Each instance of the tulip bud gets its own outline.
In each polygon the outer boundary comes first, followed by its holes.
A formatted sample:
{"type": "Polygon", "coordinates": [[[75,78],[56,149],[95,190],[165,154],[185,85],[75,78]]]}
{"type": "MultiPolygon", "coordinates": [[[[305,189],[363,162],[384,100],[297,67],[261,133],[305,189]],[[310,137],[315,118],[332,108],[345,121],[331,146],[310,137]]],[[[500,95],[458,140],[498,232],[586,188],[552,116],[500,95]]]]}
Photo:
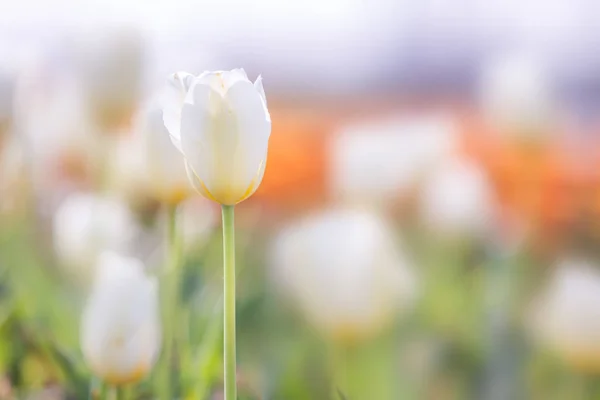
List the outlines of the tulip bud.
{"type": "Polygon", "coordinates": [[[159,352],[161,332],[156,279],[145,275],[143,263],[136,259],[122,257],[110,252],[102,254],[99,260],[96,280],[83,314],[81,329],[81,343],[84,356],[92,371],[101,379],[111,385],[121,385],[138,381],[149,373],[159,352]]]}
{"type": "Polygon", "coordinates": [[[376,334],[394,319],[396,315],[410,306],[416,292],[416,281],[388,226],[375,214],[363,211],[347,210],[334,210],[318,215],[312,216],[283,230],[274,242],[272,258],[272,271],[275,282],[281,290],[320,331],[334,340],[353,341],[364,339],[376,334]]]}
{"type": "Polygon", "coordinates": [[[188,176],[194,188],[205,197],[225,205],[233,205],[247,199],[256,191],[262,180],[265,171],[268,141],[271,130],[271,121],[260,76],[253,85],[241,68],[230,71],[206,72],[197,77],[184,73],[176,73],[170,77],[163,109],[163,119],[173,142],[184,156],[188,176]]]}

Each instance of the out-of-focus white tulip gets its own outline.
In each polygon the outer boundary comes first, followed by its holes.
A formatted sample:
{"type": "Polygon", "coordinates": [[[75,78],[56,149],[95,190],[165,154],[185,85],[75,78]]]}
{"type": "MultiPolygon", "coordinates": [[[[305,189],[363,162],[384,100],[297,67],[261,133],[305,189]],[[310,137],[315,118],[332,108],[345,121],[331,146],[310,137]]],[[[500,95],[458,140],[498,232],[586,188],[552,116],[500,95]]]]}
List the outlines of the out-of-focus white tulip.
{"type": "Polygon", "coordinates": [[[76,193],[69,196],[60,206],[54,218],[53,225],[54,242],[55,250],[60,262],[74,278],[86,280],[93,276],[93,268],[102,252],[109,250],[127,253],[130,249],[138,229],[134,218],[125,204],[113,198],[105,197],[98,197],[91,194],[76,193]]]}
{"type": "Polygon", "coordinates": [[[185,163],[180,153],[172,144],[169,138],[169,134],[163,122],[161,109],[157,108],[150,108],[144,113],[139,127],[143,138],[143,144],[145,160],[149,177],[149,183],[156,197],[164,202],[172,204],[176,204],[188,197],[192,189],[187,177],[185,163]]]}
{"type": "Polygon", "coordinates": [[[425,118],[406,119],[401,118],[377,123],[346,127],[335,135],[331,145],[332,159],[330,180],[334,195],[346,201],[357,203],[381,204],[389,201],[404,193],[440,158],[454,150],[457,132],[453,121],[445,116],[432,116],[425,118]]]}
{"type": "Polygon", "coordinates": [[[492,227],[494,215],[494,201],[493,190],[484,170],[474,162],[454,157],[445,160],[439,164],[425,183],[421,197],[421,211],[422,219],[430,230],[448,235],[466,235],[486,234],[485,230],[492,227]]]}
{"type": "Polygon", "coordinates": [[[37,60],[23,71],[17,83],[15,106],[15,125],[24,144],[25,157],[30,166],[34,187],[41,203],[53,210],[56,204],[62,197],[61,191],[73,190],[71,186],[81,187],[89,185],[99,173],[104,147],[102,142],[86,115],[73,80],[58,73],[49,60],[37,60]]]}
{"type": "Polygon", "coordinates": [[[248,79],[243,69],[229,71],[205,72],[196,77],[184,72],[176,73],[169,78],[163,109],[163,119],[173,142],[183,155],[189,178],[194,188],[204,196],[221,204],[232,205],[247,199],[256,191],[262,180],[266,165],[268,141],[271,130],[271,121],[260,76],[253,85],[248,79]]]}
{"type": "Polygon", "coordinates": [[[126,135],[115,137],[111,147],[111,160],[108,165],[108,184],[110,191],[118,195],[132,205],[135,205],[153,196],[152,185],[151,181],[152,177],[148,172],[148,167],[144,141],[141,131],[134,130],[130,135],[126,135]]]}
{"type": "Polygon", "coordinates": [[[102,254],[98,261],[96,278],[82,318],[81,331],[81,346],[86,360],[93,373],[109,384],[120,385],[138,381],[149,373],[159,353],[161,336],[157,286],[156,279],[146,276],[143,263],[137,259],[122,257],[114,253],[108,252],[102,254]]]}
{"type": "Polygon", "coordinates": [[[184,160],[180,152],[172,145],[167,131],[162,120],[162,113],[160,109],[148,106],[138,116],[133,130],[130,135],[115,137],[112,153],[113,157],[109,166],[109,183],[112,189],[133,203],[146,198],[151,198],[167,204],[178,204],[187,198],[193,191],[187,176],[184,160]]]}
{"type": "Polygon", "coordinates": [[[597,373],[600,369],[600,272],[596,266],[580,260],[567,260],[559,264],[554,276],[545,292],[534,303],[533,313],[531,322],[538,339],[555,351],[571,366],[584,372],[590,372],[597,373]]]}
{"type": "Polygon", "coordinates": [[[480,100],[489,120],[498,128],[510,134],[523,135],[537,135],[546,131],[556,109],[552,85],[546,71],[541,63],[531,57],[519,54],[512,54],[492,60],[488,65],[484,67],[480,84],[480,100]]]}
{"type": "Polygon", "coordinates": [[[77,75],[86,105],[93,120],[105,131],[112,131],[120,127],[128,125],[137,107],[138,102],[142,94],[144,47],[142,36],[137,30],[129,29],[109,29],[101,32],[97,31],[80,37],[77,50],[77,75]]]}
{"type": "Polygon", "coordinates": [[[275,282],[284,294],[290,298],[310,321],[325,334],[335,340],[352,341],[363,339],[375,334],[392,321],[394,316],[411,305],[416,293],[416,281],[388,226],[376,215],[368,212],[348,209],[337,209],[309,217],[283,230],[273,243],[272,270],[275,282]]]}

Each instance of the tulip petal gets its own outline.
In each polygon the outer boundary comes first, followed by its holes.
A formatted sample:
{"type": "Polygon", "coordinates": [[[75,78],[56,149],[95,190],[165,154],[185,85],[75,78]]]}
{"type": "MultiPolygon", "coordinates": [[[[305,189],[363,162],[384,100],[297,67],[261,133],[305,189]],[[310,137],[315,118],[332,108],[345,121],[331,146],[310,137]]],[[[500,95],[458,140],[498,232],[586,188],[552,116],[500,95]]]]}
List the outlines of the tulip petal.
{"type": "Polygon", "coordinates": [[[245,200],[254,194],[260,185],[263,178],[266,167],[266,159],[261,162],[259,168],[255,176],[248,187],[246,191],[242,196],[237,202],[240,202],[245,200]]]}
{"type": "Polygon", "coordinates": [[[224,93],[226,89],[225,87],[225,83],[222,77],[226,72],[224,71],[206,71],[199,75],[196,79],[195,83],[205,85],[209,87],[214,91],[218,93],[224,93]]]}
{"type": "Polygon", "coordinates": [[[265,113],[266,114],[269,121],[271,121],[270,115],[268,111],[268,109],[266,97],[262,81],[262,77],[263,76],[259,75],[254,84],[255,89],[257,90],[260,95],[263,102],[264,109],[265,113]]]}
{"type": "Polygon", "coordinates": [[[185,166],[188,178],[192,185],[195,190],[205,197],[213,201],[217,201],[207,188],[203,181],[199,178],[187,161],[185,161],[185,166]]]}
{"type": "MultiPolygon", "coordinates": [[[[271,122],[266,109],[260,95],[256,90],[253,84],[248,81],[239,81],[228,90],[226,97],[226,101],[231,109],[231,113],[235,115],[238,129],[239,145],[240,148],[238,158],[239,168],[241,168],[239,178],[246,189],[249,186],[259,170],[261,162],[266,159],[268,142],[271,130],[271,122]]],[[[258,181],[257,188],[261,181],[258,181]]]]}
{"type": "Polygon", "coordinates": [[[182,149],[187,163],[196,176],[205,184],[210,185],[211,178],[215,169],[214,160],[216,156],[213,148],[212,131],[211,126],[213,118],[212,114],[217,111],[220,102],[222,102],[220,94],[216,92],[208,85],[204,84],[198,80],[191,89],[182,110],[181,137],[182,149]]]}
{"type": "Polygon", "coordinates": [[[209,86],[215,91],[223,95],[225,94],[229,87],[239,81],[247,81],[248,79],[244,69],[235,69],[231,71],[216,71],[212,72],[206,71],[201,74],[197,79],[198,82],[209,86]]]}
{"type": "Polygon", "coordinates": [[[228,88],[234,85],[236,82],[241,81],[248,81],[248,78],[246,72],[241,68],[237,69],[235,69],[231,71],[224,72],[223,77],[225,81],[225,86],[228,88]]]}
{"type": "Polygon", "coordinates": [[[177,148],[181,150],[180,137],[181,110],[188,91],[194,79],[193,75],[186,72],[179,72],[170,76],[167,80],[166,88],[162,96],[163,121],[171,137],[172,142],[177,148]]]}

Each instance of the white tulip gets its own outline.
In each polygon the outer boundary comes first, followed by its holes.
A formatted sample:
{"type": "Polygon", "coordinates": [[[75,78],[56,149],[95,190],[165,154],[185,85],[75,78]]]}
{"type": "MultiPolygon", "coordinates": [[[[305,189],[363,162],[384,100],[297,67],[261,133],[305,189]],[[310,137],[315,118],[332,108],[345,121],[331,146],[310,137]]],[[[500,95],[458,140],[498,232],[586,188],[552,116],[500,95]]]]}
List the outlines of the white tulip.
{"type": "Polygon", "coordinates": [[[139,199],[152,198],[168,204],[177,204],[186,199],[193,191],[188,179],[184,162],[180,152],[173,146],[163,122],[161,110],[150,104],[137,116],[133,132],[129,135],[116,138],[112,152],[113,156],[110,165],[110,184],[115,191],[122,194],[134,203],[139,199]]]}
{"type": "Polygon", "coordinates": [[[275,282],[284,294],[290,298],[310,321],[325,334],[337,340],[360,340],[377,333],[389,323],[398,313],[411,305],[416,293],[416,281],[390,229],[378,215],[363,211],[338,209],[309,217],[283,230],[274,242],[272,256],[272,271],[275,282]]]}
{"type": "Polygon", "coordinates": [[[251,196],[259,186],[265,172],[268,142],[271,130],[271,121],[260,76],[253,85],[248,79],[243,69],[236,69],[231,71],[205,72],[197,77],[184,73],[176,73],[170,77],[163,109],[163,119],[173,142],[183,155],[189,178],[194,188],[204,196],[221,204],[232,205],[240,202],[251,196]]]}
{"type": "Polygon", "coordinates": [[[128,124],[135,111],[142,91],[143,63],[144,54],[143,38],[137,30],[126,29],[110,29],[106,31],[94,31],[87,35],[83,34],[78,39],[78,47],[76,51],[76,71],[82,94],[89,112],[95,122],[102,128],[110,131],[128,124]]]}
{"type": "Polygon", "coordinates": [[[69,196],[60,206],[54,218],[53,224],[54,246],[59,260],[66,270],[76,278],[86,280],[91,276],[98,257],[101,253],[108,250],[126,252],[130,250],[138,228],[134,218],[125,204],[113,198],[98,197],[91,194],[77,193],[69,196]]]}
{"type": "Polygon", "coordinates": [[[163,122],[161,109],[151,107],[144,112],[139,128],[143,138],[143,143],[145,162],[149,178],[149,183],[156,197],[168,203],[179,203],[187,197],[191,191],[191,187],[188,180],[184,161],[180,154],[170,141],[169,134],[163,122]]]}
{"type": "Polygon", "coordinates": [[[494,209],[493,190],[484,170],[474,162],[454,158],[442,161],[433,173],[425,183],[421,197],[421,217],[430,230],[452,235],[482,234],[493,225],[494,209]]]}
{"type": "Polygon", "coordinates": [[[596,373],[600,370],[600,273],[596,266],[580,260],[566,260],[560,264],[545,292],[536,300],[533,312],[532,325],[538,338],[564,358],[566,362],[578,369],[596,373]]]}
{"type": "Polygon", "coordinates": [[[355,203],[381,204],[392,201],[399,195],[404,194],[438,159],[451,151],[455,146],[457,130],[453,121],[444,115],[410,119],[403,118],[387,120],[376,123],[349,126],[344,128],[334,136],[331,146],[332,155],[331,176],[331,186],[336,197],[355,203]]]}
{"type": "Polygon", "coordinates": [[[73,81],[50,68],[50,60],[36,60],[19,76],[15,96],[15,126],[25,144],[24,148],[26,159],[30,167],[35,190],[39,195],[39,201],[52,210],[65,187],[74,184],[88,183],[99,169],[103,155],[103,144],[85,113],[77,90],[73,81]]]}
{"type": "Polygon", "coordinates": [[[552,119],[556,108],[553,90],[549,77],[542,63],[530,56],[522,54],[509,54],[491,61],[484,67],[480,84],[480,99],[484,111],[490,121],[497,127],[506,131],[511,134],[524,135],[537,135],[545,131],[552,119]]]}
{"type": "Polygon", "coordinates": [[[109,252],[101,255],[98,262],[96,279],[82,317],[81,332],[81,344],[84,356],[93,373],[109,384],[118,385],[135,382],[141,379],[149,373],[159,353],[161,337],[157,287],[156,279],[146,276],[143,263],[136,259],[123,257],[109,252]]]}
{"type": "Polygon", "coordinates": [[[130,205],[135,205],[140,201],[146,200],[154,195],[153,190],[152,177],[148,172],[147,157],[145,151],[145,145],[141,130],[135,130],[130,135],[126,135],[115,137],[110,149],[111,161],[107,166],[108,170],[108,185],[111,191],[127,201],[130,205]]]}

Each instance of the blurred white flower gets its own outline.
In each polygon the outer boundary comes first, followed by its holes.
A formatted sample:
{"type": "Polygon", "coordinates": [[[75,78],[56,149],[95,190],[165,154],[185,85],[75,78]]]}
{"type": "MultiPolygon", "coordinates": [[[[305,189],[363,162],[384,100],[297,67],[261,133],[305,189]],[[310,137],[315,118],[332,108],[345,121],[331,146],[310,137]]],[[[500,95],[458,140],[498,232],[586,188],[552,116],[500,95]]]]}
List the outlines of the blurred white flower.
{"type": "Polygon", "coordinates": [[[168,204],[178,204],[187,198],[194,191],[187,177],[184,159],[179,151],[174,147],[169,138],[169,134],[163,123],[161,110],[150,105],[143,109],[136,119],[133,131],[128,135],[116,137],[113,143],[112,153],[113,157],[109,166],[109,184],[112,189],[134,204],[141,199],[150,198],[168,204]]]}
{"type": "Polygon", "coordinates": [[[81,35],[78,39],[76,72],[79,79],[80,89],[91,117],[104,131],[112,131],[129,124],[142,94],[143,78],[144,45],[142,35],[136,30],[128,28],[108,29],[96,31],[81,35]]]}
{"type": "Polygon", "coordinates": [[[54,247],[61,265],[65,267],[66,272],[71,274],[74,278],[88,280],[93,274],[93,268],[102,252],[109,250],[127,253],[131,248],[138,229],[135,219],[125,204],[114,198],[96,196],[92,194],[82,193],[74,193],[65,199],[56,213],[53,224],[54,247]]]}
{"type": "Polygon", "coordinates": [[[155,197],[167,203],[176,204],[188,197],[192,189],[187,177],[185,163],[181,154],[172,144],[169,138],[169,134],[163,122],[162,111],[158,108],[149,107],[142,115],[139,126],[143,139],[144,156],[150,183],[155,197]]]}
{"type": "Polygon", "coordinates": [[[120,385],[138,381],[149,373],[159,353],[161,337],[160,320],[156,279],[146,275],[143,263],[137,259],[122,257],[115,253],[107,252],[99,257],[95,282],[83,314],[81,328],[81,344],[84,356],[93,373],[110,385],[120,385]]]}
{"type": "Polygon", "coordinates": [[[535,300],[531,321],[534,332],[541,341],[559,354],[571,366],[582,371],[597,373],[600,369],[600,272],[597,266],[584,261],[570,259],[560,263],[547,289],[535,300]]]}
{"type": "Polygon", "coordinates": [[[88,119],[82,106],[78,92],[72,80],[53,69],[50,60],[37,60],[22,72],[17,83],[15,106],[15,124],[24,144],[25,157],[30,166],[34,186],[40,200],[45,203],[54,203],[60,196],[59,192],[69,185],[84,186],[94,179],[102,159],[104,147],[93,126],[88,119]]]}
{"type": "Polygon", "coordinates": [[[331,145],[332,159],[330,175],[331,185],[334,195],[346,201],[357,203],[384,204],[409,190],[438,159],[454,150],[457,133],[456,127],[451,118],[442,115],[410,119],[400,118],[369,124],[349,126],[334,135],[331,145]]]}
{"type": "Polygon", "coordinates": [[[523,135],[538,135],[545,132],[555,116],[556,106],[553,90],[549,76],[542,63],[530,56],[522,54],[512,54],[492,60],[483,70],[480,85],[480,99],[484,111],[490,121],[498,128],[510,134],[523,135]]]}
{"type": "Polygon", "coordinates": [[[149,175],[144,139],[140,130],[134,130],[131,134],[115,137],[111,145],[111,161],[108,165],[108,177],[107,182],[111,192],[126,200],[129,204],[134,205],[153,196],[151,180],[153,176],[149,175]]]}
{"type": "Polygon", "coordinates": [[[240,202],[251,196],[258,188],[262,180],[266,165],[267,149],[271,128],[271,121],[260,76],[253,85],[248,79],[243,69],[237,69],[230,71],[206,72],[197,77],[183,72],[176,73],[169,78],[163,109],[163,119],[173,142],[183,155],[189,178],[196,190],[204,196],[221,204],[232,205],[240,202]]]}
{"type": "Polygon", "coordinates": [[[389,227],[375,214],[363,211],[346,209],[334,209],[302,220],[284,229],[274,241],[272,252],[272,271],[274,280],[281,292],[292,300],[309,321],[334,340],[353,341],[366,338],[377,333],[392,321],[395,316],[412,305],[416,292],[416,280],[389,227]]]}
{"type": "Polygon", "coordinates": [[[494,197],[492,188],[484,170],[476,163],[468,160],[452,157],[442,161],[424,183],[421,195],[421,216],[424,222],[431,231],[449,235],[468,235],[485,234],[486,229],[490,229],[493,225],[494,211],[494,197]]]}

